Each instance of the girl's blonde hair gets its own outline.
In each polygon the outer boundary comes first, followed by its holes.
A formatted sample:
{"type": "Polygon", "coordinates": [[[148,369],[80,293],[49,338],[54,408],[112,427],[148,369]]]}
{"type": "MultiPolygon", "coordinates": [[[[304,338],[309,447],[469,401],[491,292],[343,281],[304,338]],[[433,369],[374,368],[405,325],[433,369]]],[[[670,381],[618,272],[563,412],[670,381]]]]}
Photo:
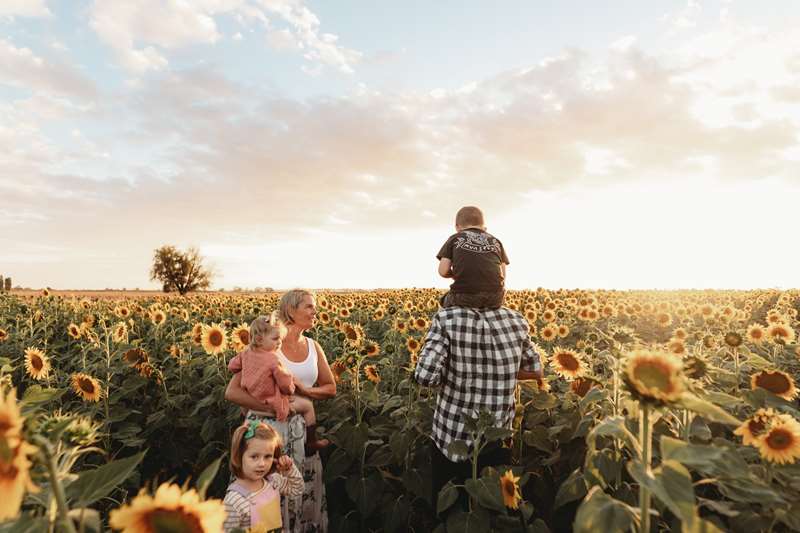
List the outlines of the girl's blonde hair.
{"type": "Polygon", "coordinates": [[[280,320],[285,324],[289,325],[294,323],[292,316],[301,304],[304,297],[309,296],[314,297],[313,293],[304,289],[292,289],[282,295],[279,303],[279,307],[278,311],[280,320]]]}
{"type": "Polygon", "coordinates": [[[231,472],[238,478],[244,477],[242,466],[242,458],[247,447],[247,442],[252,439],[256,438],[261,440],[274,441],[275,445],[273,455],[273,462],[269,474],[277,470],[277,464],[282,452],[282,443],[280,435],[273,427],[263,422],[251,421],[246,421],[245,424],[237,428],[234,432],[232,437],[230,459],[229,463],[231,472]]]}
{"type": "Polygon", "coordinates": [[[274,311],[268,316],[262,315],[253,320],[250,325],[250,339],[249,348],[254,349],[261,348],[266,340],[268,335],[272,333],[276,329],[280,331],[281,337],[285,336],[285,328],[281,322],[277,317],[277,313],[274,311]]]}

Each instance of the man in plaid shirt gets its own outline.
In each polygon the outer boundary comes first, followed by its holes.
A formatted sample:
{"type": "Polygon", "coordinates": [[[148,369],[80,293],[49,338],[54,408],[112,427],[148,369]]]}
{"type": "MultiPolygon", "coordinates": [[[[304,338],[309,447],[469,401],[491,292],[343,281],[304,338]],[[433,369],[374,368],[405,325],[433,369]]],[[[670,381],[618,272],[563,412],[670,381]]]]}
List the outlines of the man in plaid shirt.
{"type": "MultiPolygon", "coordinates": [[[[530,340],[528,323],[521,314],[507,308],[481,309],[461,307],[447,307],[439,310],[434,316],[415,370],[415,380],[422,386],[440,386],[433,421],[432,473],[434,505],[439,492],[452,476],[462,481],[471,473],[470,466],[465,457],[451,453],[447,448],[450,443],[457,440],[466,441],[471,450],[472,442],[464,424],[465,414],[473,415],[482,410],[488,410],[496,415],[496,427],[511,428],[515,412],[515,390],[518,379],[542,379],[542,363],[530,340]]],[[[481,457],[481,467],[510,463],[510,450],[501,448],[492,451],[481,457]]]]}

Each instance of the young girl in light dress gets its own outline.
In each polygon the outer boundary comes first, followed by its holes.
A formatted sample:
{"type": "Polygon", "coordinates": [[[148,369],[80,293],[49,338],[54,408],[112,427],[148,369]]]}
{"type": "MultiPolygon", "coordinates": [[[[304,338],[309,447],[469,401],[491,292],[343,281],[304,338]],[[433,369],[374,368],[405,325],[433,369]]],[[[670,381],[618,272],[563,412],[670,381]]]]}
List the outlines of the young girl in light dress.
{"type": "Polygon", "coordinates": [[[304,482],[299,470],[290,457],[282,454],[280,435],[268,424],[252,421],[234,431],[231,445],[230,468],[235,480],[229,485],[224,500],[224,504],[227,515],[223,526],[225,533],[229,533],[238,529],[261,533],[273,531],[281,531],[283,527],[281,516],[281,496],[292,498],[298,497],[303,493],[304,482]]]}

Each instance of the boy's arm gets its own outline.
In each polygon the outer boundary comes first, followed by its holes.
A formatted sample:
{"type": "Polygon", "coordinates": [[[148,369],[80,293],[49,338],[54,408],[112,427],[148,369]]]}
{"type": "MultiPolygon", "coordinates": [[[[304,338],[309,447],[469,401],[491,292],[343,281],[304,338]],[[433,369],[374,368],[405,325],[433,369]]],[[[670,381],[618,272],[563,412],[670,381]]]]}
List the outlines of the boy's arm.
{"type": "Polygon", "coordinates": [[[449,353],[449,340],[445,335],[437,314],[434,318],[425,340],[424,346],[420,352],[417,365],[414,374],[414,378],[420,385],[427,386],[432,386],[440,384],[441,380],[441,375],[444,363],[449,353]]]}
{"type": "Polygon", "coordinates": [[[450,258],[442,257],[438,266],[438,272],[441,277],[448,278],[453,278],[452,267],[452,262],[450,258]]]}

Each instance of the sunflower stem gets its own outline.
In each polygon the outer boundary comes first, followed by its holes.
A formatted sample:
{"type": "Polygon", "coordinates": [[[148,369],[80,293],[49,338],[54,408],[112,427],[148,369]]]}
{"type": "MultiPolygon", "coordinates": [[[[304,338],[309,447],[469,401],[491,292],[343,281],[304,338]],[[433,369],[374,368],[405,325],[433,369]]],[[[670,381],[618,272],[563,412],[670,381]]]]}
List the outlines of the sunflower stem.
{"type": "Polygon", "coordinates": [[[684,409],[682,413],[683,417],[683,433],[684,439],[688,444],[690,441],[690,432],[692,419],[690,411],[688,409],[684,409]]]}
{"type": "Polygon", "coordinates": [[[76,533],[74,526],[68,515],[69,510],[67,506],[65,492],[58,474],[56,462],[51,443],[46,438],[40,438],[36,440],[41,450],[44,457],[49,476],[53,494],[56,499],[58,520],[67,533],[76,533]]]}
{"type": "MultiPolygon", "coordinates": [[[[642,450],[642,460],[647,477],[651,475],[651,468],[652,450],[651,446],[652,434],[652,428],[650,422],[650,406],[646,403],[640,403],[640,442],[642,450]]],[[[650,501],[651,495],[649,490],[644,484],[640,484],[639,492],[640,514],[641,523],[640,533],[649,533],[650,529],[650,501]]]]}

